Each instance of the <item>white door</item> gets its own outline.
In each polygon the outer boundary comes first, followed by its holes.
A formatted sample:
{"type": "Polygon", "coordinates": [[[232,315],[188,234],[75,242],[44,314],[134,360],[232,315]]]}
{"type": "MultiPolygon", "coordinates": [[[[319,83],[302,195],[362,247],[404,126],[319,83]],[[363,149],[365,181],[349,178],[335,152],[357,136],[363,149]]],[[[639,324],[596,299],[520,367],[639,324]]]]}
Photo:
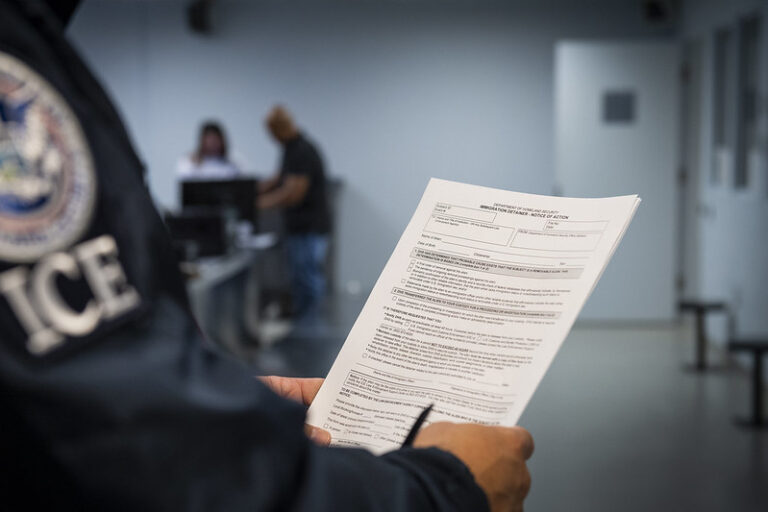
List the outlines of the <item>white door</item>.
{"type": "Polygon", "coordinates": [[[677,193],[679,90],[679,54],[677,46],[671,43],[638,42],[563,42],[557,44],[555,77],[556,177],[558,192],[572,197],[596,197],[638,193],[643,200],[627,233],[582,313],[581,319],[604,320],[668,320],[674,318],[676,295],[675,276],[678,220],[677,193]]]}

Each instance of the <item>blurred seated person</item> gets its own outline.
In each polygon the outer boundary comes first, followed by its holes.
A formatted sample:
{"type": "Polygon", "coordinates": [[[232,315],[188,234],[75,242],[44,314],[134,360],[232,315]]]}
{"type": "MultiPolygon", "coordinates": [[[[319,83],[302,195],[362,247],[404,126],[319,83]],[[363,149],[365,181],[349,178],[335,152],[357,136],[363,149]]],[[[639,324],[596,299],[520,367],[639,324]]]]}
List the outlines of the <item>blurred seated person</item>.
{"type": "Polygon", "coordinates": [[[238,177],[241,173],[241,167],[229,158],[227,140],[223,128],[219,123],[212,121],[206,121],[200,129],[197,149],[191,154],[180,159],[177,166],[177,174],[181,180],[190,180],[199,179],[203,180],[230,179],[238,177]]]}
{"type": "Polygon", "coordinates": [[[266,118],[267,129],[276,142],[282,147],[282,158],[278,172],[272,177],[260,182],[258,205],[260,209],[277,208],[282,209],[286,233],[285,244],[288,263],[290,267],[292,287],[293,313],[296,317],[302,317],[313,311],[326,292],[327,285],[324,269],[331,223],[330,212],[326,194],[326,179],[323,160],[315,145],[300,131],[289,112],[281,106],[274,106],[266,118]]]}

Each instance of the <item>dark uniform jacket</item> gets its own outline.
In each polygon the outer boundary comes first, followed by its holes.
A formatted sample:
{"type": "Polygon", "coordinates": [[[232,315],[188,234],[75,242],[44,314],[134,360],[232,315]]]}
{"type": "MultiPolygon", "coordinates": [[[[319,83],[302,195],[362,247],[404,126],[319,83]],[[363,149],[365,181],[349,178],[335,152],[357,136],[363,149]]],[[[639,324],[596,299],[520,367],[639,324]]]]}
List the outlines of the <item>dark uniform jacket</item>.
{"type": "Polygon", "coordinates": [[[183,286],[166,233],[145,186],[141,164],[109,99],[64,37],[61,13],[36,0],[0,0],[0,510],[105,510],[342,511],[486,510],[487,501],[463,463],[440,450],[399,450],[378,458],[362,450],[315,447],[303,435],[304,408],[272,394],[242,367],[206,349],[191,319],[183,286]]]}

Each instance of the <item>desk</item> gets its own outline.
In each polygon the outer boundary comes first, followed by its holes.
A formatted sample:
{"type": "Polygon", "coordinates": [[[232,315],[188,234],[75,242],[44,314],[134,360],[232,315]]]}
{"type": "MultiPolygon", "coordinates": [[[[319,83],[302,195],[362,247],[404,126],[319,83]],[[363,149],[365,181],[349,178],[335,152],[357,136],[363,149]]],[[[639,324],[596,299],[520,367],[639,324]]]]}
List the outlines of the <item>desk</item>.
{"type": "Polygon", "coordinates": [[[195,276],[188,281],[187,289],[194,315],[202,331],[207,338],[237,356],[242,356],[246,345],[258,346],[258,337],[248,328],[251,323],[245,319],[258,316],[258,293],[247,293],[248,288],[259,285],[253,283],[254,276],[253,269],[257,257],[253,251],[239,251],[225,256],[198,259],[193,263],[195,276]]]}
{"type": "Polygon", "coordinates": [[[200,327],[207,338],[236,356],[247,359],[259,345],[259,305],[260,287],[258,267],[261,253],[275,245],[277,240],[274,234],[264,234],[250,237],[246,240],[239,240],[235,249],[225,255],[199,259],[188,264],[191,276],[187,284],[187,288],[193,312],[200,327]]]}

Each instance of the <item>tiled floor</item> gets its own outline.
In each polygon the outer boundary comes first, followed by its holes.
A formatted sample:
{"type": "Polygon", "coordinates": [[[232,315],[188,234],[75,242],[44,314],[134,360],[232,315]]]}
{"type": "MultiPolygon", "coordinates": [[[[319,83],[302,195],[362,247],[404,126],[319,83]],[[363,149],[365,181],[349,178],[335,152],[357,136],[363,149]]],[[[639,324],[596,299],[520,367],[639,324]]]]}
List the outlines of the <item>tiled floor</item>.
{"type": "MultiPolygon", "coordinates": [[[[533,433],[537,447],[530,465],[534,483],[526,505],[527,512],[577,511],[757,511],[768,512],[768,429],[757,433],[733,426],[732,416],[748,413],[748,377],[740,371],[697,375],[680,370],[683,362],[691,358],[692,348],[688,330],[680,327],[636,328],[575,327],[535,395],[520,422],[533,433]]],[[[288,338],[260,355],[261,365],[270,373],[316,376],[325,375],[362,305],[362,299],[335,300],[318,318],[298,326],[288,338]]]]}
{"type": "Polygon", "coordinates": [[[527,511],[715,511],[768,511],[768,429],[757,433],[733,426],[732,416],[748,412],[748,378],[739,371],[732,373],[693,374],[681,371],[681,363],[691,357],[692,349],[686,330],[678,328],[634,329],[577,327],[570,335],[520,422],[532,431],[538,446],[530,466],[534,482],[527,511]]]}

